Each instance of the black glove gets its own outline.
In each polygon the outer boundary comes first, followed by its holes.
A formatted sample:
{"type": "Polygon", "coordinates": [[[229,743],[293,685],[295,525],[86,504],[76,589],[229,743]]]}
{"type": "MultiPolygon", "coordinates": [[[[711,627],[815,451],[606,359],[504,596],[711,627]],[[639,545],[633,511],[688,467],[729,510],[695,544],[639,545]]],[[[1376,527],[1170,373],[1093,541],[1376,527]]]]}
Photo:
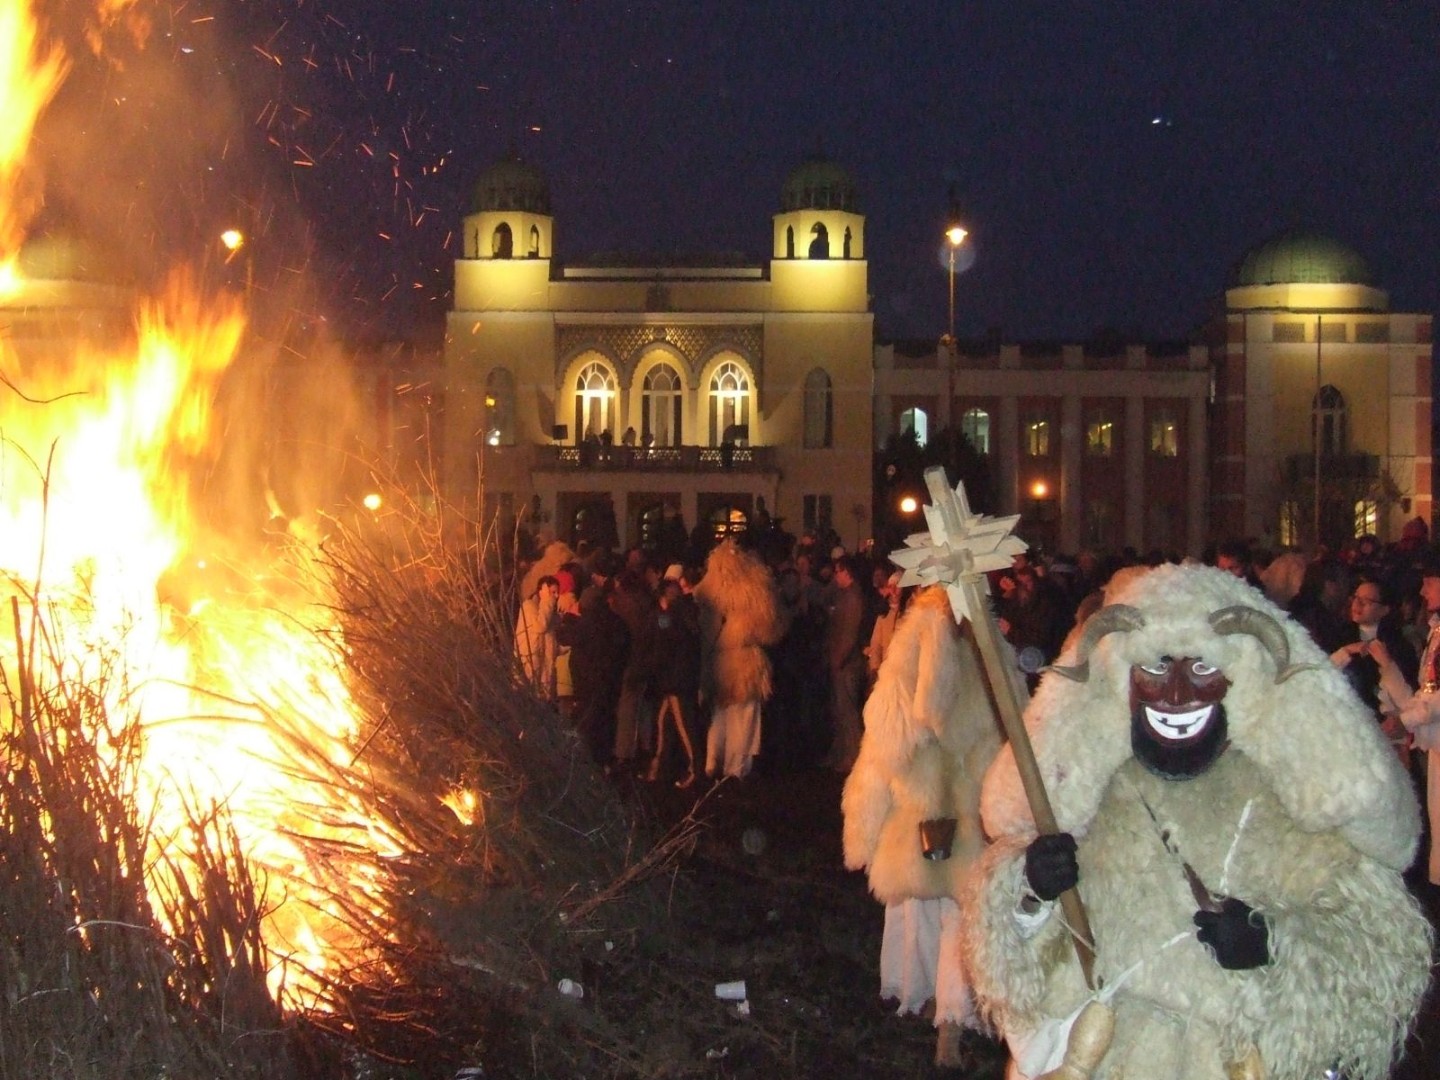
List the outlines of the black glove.
{"type": "Polygon", "coordinates": [[[1042,900],[1052,900],[1077,884],[1079,875],[1075,838],[1069,832],[1038,836],[1027,848],[1025,854],[1025,878],[1032,892],[1042,900]]]}
{"type": "Polygon", "coordinates": [[[1197,911],[1193,919],[1199,929],[1197,936],[1200,942],[1210,947],[1220,965],[1229,970],[1248,970],[1268,964],[1271,960],[1268,943],[1268,928],[1262,916],[1244,902],[1235,898],[1225,898],[1219,912],[1197,911]]]}

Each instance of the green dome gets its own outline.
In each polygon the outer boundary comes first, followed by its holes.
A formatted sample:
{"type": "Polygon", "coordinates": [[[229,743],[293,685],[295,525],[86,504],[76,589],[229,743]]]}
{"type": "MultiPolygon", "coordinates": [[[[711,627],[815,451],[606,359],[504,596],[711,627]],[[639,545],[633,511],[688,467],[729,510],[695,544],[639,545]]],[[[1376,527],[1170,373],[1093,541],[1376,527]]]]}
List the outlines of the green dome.
{"type": "Polygon", "coordinates": [[[1368,285],[1372,283],[1368,265],[1357,252],[1329,236],[1310,229],[1290,229],[1250,250],[1240,262],[1233,276],[1233,285],[1237,287],[1279,284],[1349,284],[1368,285]]]}
{"type": "Polygon", "coordinates": [[[542,173],[535,167],[520,161],[512,155],[495,164],[483,173],[476,184],[473,203],[475,212],[515,210],[543,214],[551,213],[548,185],[542,173]]]}
{"type": "Polygon", "coordinates": [[[848,173],[840,166],[823,158],[817,157],[808,160],[792,171],[785,182],[782,192],[782,212],[806,209],[825,209],[858,212],[858,203],[854,184],[848,173]]]}

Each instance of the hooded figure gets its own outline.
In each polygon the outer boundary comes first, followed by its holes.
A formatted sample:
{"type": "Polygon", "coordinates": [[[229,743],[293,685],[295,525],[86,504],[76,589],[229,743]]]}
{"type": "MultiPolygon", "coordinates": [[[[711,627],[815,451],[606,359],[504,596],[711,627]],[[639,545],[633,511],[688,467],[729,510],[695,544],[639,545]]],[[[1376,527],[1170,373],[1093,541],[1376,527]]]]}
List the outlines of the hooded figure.
{"type": "Polygon", "coordinates": [[[985,848],[979,817],[981,782],[1002,741],[974,645],[966,629],[956,625],[944,588],[934,586],[917,593],[897,626],[864,711],[864,734],[842,798],[845,867],[867,870],[871,891],[887,908],[880,964],[882,997],[898,997],[900,1014],[920,1012],[931,997],[935,1000],[935,1024],[975,1025],[975,1014],[959,950],[960,910],[955,901],[962,878],[985,848]]]}
{"type": "Polygon", "coordinates": [[[785,629],[769,569],[754,555],[728,539],[711,550],[705,574],[695,591],[701,630],[703,704],[713,711],[707,739],[706,774],[746,777],[761,746],[761,706],[771,693],[771,669],[764,648],[778,640],[785,629]]]}
{"type": "Polygon", "coordinates": [[[1230,1067],[1257,1058],[1267,1080],[1310,1080],[1335,1067],[1352,1080],[1381,1080],[1389,1071],[1429,980],[1430,927],[1401,880],[1418,838],[1418,812],[1411,785],[1365,707],[1302,628],[1242,580],[1212,568],[1164,566],[1121,581],[1041,683],[1024,717],[1061,834],[1037,838],[1012,754],[1003,750],[985,779],[981,813],[994,842],[977,869],[966,945],[977,994],[1010,1043],[1019,1073],[1034,1077],[1055,1066],[1065,1041],[1062,1025],[1090,998],[1055,896],[1076,885],[1095,935],[1095,977],[1114,1014],[1115,1031],[1093,1075],[1099,1080],[1224,1080],[1230,1067]]]}

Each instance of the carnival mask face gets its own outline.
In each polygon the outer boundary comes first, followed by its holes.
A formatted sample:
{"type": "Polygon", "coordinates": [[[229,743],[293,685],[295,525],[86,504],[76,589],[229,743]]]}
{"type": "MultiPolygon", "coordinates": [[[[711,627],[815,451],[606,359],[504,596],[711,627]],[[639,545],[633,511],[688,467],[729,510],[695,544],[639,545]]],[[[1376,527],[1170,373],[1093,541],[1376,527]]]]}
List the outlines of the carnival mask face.
{"type": "Polygon", "coordinates": [[[1198,658],[1163,656],[1154,661],[1131,667],[1131,728],[1133,752],[1149,771],[1168,779],[1182,780],[1194,778],[1209,769],[1228,745],[1228,726],[1222,702],[1231,684],[1218,669],[1198,658]]]}

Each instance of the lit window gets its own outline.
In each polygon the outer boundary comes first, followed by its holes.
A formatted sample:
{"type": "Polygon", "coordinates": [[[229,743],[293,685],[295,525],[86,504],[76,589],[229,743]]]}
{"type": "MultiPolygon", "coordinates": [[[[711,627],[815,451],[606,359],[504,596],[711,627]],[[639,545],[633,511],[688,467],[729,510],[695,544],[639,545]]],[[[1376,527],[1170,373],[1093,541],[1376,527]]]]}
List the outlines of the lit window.
{"type": "Polygon", "coordinates": [[[642,392],[642,438],[647,446],[671,447],[681,445],[682,384],[678,373],[666,363],[654,368],[646,375],[642,392]]]}
{"type": "Polygon", "coordinates": [[[1110,457],[1113,452],[1114,425],[1112,421],[1105,419],[1092,420],[1087,426],[1086,437],[1086,452],[1093,456],[1110,457]]]}
{"type": "Polygon", "coordinates": [[[899,426],[901,435],[913,434],[917,445],[922,448],[928,443],[928,415],[924,409],[918,408],[910,408],[901,413],[899,419],[899,426]]]}
{"type": "Polygon", "coordinates": [[[982,455],[988,455],[990,451],[990,416],[984,409],[972,408],[965,411],[961,421],[962,434],[976,452],[982,455]]]}
{"type": "Polygon", "coordinates": [[[710,381],[711,445],[719,445],[723,442],[749,442],[748,428],[749,378],[745,371],[733,362],[727,361],[716,370],[710,381]]]}
{"type": "Polygon", "coordinates": [[[1173,418],[1162,416],[1151,419],[1149,445],[1151,454],[1162,457],[1178,457],[1178,424],[1173,418]]]}
{"type": "Polygon", "coordinates": [[[1358,500],[1354,506],[1354,536],[1358,537],[1377,534],[1378,529],[1378,503],[1373,500],[1358,500]]]}
{"type": "Polygon", "coordinates": [[[724,505],[713,509],[709,516],[709,522],[712,533],[716,540],[722,540],[728,536],[739,536],[748,530],[748,516],[741,508],[730,505],[724,505]]]}
{"type": "Polygon", "coordinates": [[[1026,454],[1033,457],[1046,456],[1050,453],[1050,424],[1048,420],[1027,421],[1024,429],[1026,454]]]}
{"type": "Polygon", "coordinates": [[[609,369],[599,362],[591,362],[579,373],[576,385],[576,434],[578,439],[597,438],[607,431],[613,434],[615,399],[615,380],[609,369]]]}

